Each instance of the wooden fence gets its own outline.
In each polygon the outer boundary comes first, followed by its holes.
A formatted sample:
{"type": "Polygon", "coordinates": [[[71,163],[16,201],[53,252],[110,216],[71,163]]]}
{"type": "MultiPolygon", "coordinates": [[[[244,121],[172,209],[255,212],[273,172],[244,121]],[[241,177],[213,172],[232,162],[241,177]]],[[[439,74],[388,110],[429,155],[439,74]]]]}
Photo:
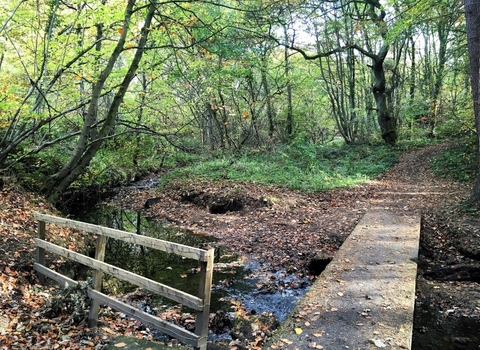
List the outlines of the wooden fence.
{"type": "Polygon", "coordinates": [[[39,273],[40,281],[44,282],[45,276],[51,278],[61,285],[75,286],[78,282],[50,269],[45,266],[45,251],[51,252],[87,266],[93,269],[93,286],[88,292],[91,302],[89,314],[89,327],[97,326],[100,304],[104,304],[112,308],[140,321],[146,325],[156,329],[198,349],[206,350],[207,344],[208,327],[213,269],[214,249],[212,248],[206,250],[113,229],[63,218],[37,213],[35,217],[39,224],[38,229],[38,237],[35,241],[37,249],[37,261],[34,265],[34,269],[39,273]],[[199,290],[198,296],[191,295],[184,292],[109,264],[104,263],[105,252],[107,237],[179,255],[183,257],[197,260],[201,263],[199,290]],[[132,306],[101,293],[103,273],[135,284],[145,289],[196,310],[197,315],[195,332],[194,333],[144,312],[132,306]],[[95,258],[91,258],[51,243],[45,240],[47,222],[84,231],[97,235],[95,258]]]}

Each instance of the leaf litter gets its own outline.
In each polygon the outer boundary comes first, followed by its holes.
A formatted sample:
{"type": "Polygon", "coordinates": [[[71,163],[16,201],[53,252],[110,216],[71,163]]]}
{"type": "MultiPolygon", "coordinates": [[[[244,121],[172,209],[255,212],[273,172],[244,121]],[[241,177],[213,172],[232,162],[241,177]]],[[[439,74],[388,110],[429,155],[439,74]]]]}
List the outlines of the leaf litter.
{"type": "MultiPolygon", "coordinates": [[[[416,211],[422,213],[422,231],[419,272],[423,277],[418,286],[418,303],[428,303],[450,316],[479,317],[480,311],[477,304],[479,284],[458,270],[441,268],[460,266],[473,276],[479,259],[470,248],[480,247],[480,224],[475,218],[459,210],[459,206],[468,196],[469,187],[433,176],[428,170],[428,160],[447,146],[428,147],[405,154],[395,166],[379,179],[355,188],[334,190],[313,194],[245,183],[210,183],[194,182],[167,189],[122,189],[110,204],[128,209],[141,210],[151,217],[218,238],[220,243],[242,255],[247,260],[259,262],[259,270],[297,275],[313,282],[316,278],[309,269],[312,260],[317,256],[332,257],[365,212],[373,207],[389,208],[400,211],[416,211]],[[242,204],[219,215],[212,213],[212,203],[217,199],[238,200],[242,204]],[[149,198],[159,198],[149,209],[144,208],[149,198]],[[186,192],[195,195],[196,200],[186,200],[186,192]]],[[[85,319],[72,323],[71,314],[59,314],[53,319],[49,319],[41,312],[42,308],[58,291],[58,287],[40,285],[32,268],[35,256],[34,238],[37,229],[33,214],[38,211],[58,215],[57,211],[46,203],[45,199],[21,189],[12,179],[0,190],[0,348],[8,349],[101,349],[111,342],[111,336],[125,334],[140,338],[152,339],[152,330],[109,309],[102,310],[99,329],[88,329],[85,319]]],[[[275,329],[261,324],[251,328],[244,340],[235,339],[227,348],[243,347],[260,348],[275,329]]],[[[51,226],[50,230],[59,242],[81,252],[89,242],[79,232],[51,226]]],[[[191,325],[193,318],[182,314],[178,308],[158,316],[186,325],[191,325]]],[[[321,330],[305,327],[300,330],[317,338],[310,346],[321,350],[321,330]]],[[[303,287],[297,285],[283,286],[265,280],[258,288],[270,289],[303,287]]],[[[235,306],[237,316],[247,319],[253,316],[240,304],[235,306]]],[[[51,267],[62,267],[63,260],[47,255],[47,261],[51,267]]],[[[315,317],[316,304],[303,317],[315,317]]],[[[285,340],[282,348],[294,347],[285,340]]]]}

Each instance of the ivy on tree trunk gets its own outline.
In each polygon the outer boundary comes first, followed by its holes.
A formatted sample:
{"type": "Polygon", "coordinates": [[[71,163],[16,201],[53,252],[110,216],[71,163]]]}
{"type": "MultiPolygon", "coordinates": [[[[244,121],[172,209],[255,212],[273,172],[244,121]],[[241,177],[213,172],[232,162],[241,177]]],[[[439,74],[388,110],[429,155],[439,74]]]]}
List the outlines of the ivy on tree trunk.
{"type": "Polygon", "coordinates": [[[372,91],[376,104],[377,118],[381,131],[381,136],[387,144],[395,144],[397,140],[396,120],[391,115],[388,106],[388,93],[386,87],[386,82],[384,66],[384,58],[388,49],[384,49],[385,53],[371,58],[375,61],[371,67],[372,68],[375,79],[374,85],[372,87],[372,91]]]}

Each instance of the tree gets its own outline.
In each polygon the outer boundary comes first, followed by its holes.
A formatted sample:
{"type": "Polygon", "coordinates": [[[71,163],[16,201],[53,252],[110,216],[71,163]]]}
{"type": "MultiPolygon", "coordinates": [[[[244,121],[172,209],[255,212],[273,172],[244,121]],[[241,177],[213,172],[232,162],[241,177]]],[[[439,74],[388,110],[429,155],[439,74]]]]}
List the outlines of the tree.
{"type": "Polygon", "coordinates": [[[480,108],[479,103],[480,93],[479,89],[480,85],[479,81],[480,77],[479,71],[480,69],[480,2],[477,0],[465,0],[464,4],[466,21],[468,47],[469,51],[470,63],[471,82],[473,99],[476,133],[476,137],[478,160],[478,167],[477,174],[471,198],[471,202],[480,203],[480,108]]]}
{"type": "MultiPolygon", "coordinates": [[[[331,112],[335,120],[338,130],[347,144],[356,141],[358,136],[358,114],[356,94],[356,59],[353,49],[347,49],[346,52],[337,52],[327,57],[318,59],[318,64],[325,87],[330,103],[331,112]]],[[[314,25],[316,43],[318,52],[327,51],[332,48],[341,46],[342,39],[346,37],[348,42],[352,42],[354,32],[352,29],[352,22],[349,17],[344,14],[338,13],[333,13],[333,22],[329,25],[324,25],[321,33],[318,25],[314,25]]]]}
{"type": "Polygon", "coordinates": [[[430,13],[444,22],[423,24],[429,20],[424,2],[404,0],[392,4],[377,0],[301,1],[282,2],[196,1],[177,1],[133,0],[126,3],[103,0],[89,2],[37,0],[36,4],[22,0],[15,4],[1,0],[6,6],[0,12],[0,32],[3,37],[0,44],[0,169],[15,166],[27,173],[41,173],[41,184],[48,175],[45,191],[56,201],[69,186],[105,185],[108,172],[114,175],[112,155],[120,149],[122,160],[128,161],[130,168],[114,181],[127,181],[135,176],[147,156],[152,164],[162,164],[160,158],[176,149],[187,151],[220,150],[224,151],[269,145],[298,137],[313,142],[326,139],[326,132],[333,137],[340,131],[346,141],[367,140],[380,129],[385,142],[394,144],[402,126],[399,121],[412,113],[411,105],[422,102],[441,91],[442,99],[456,89],[443,89],[463,80],[463,76],[445,67],[461,67],[463,60],[453,41],[457,18],[443,14],[458,0],[428,0],[450,6],[440,6],[430,13]],[[428,45],[414,45],[415,39],[422,35],[431,43],[441,38],[441,46],[429,45],[427,51],[417,49],[428,45]],[[152,21],[148,27],[141,28],[149,15],[152,21]],[[311,34],[310,39],[297,35],[301,32],[311,34]]]}
{"type": "Polygon", "coordinates": [[[355,44],[351,46],[372,60],[371,68],[374,76],[374,81],[371,88],[376,104],[377,118],[381,133],[382,138],[389,144],[395,144],[398,138],[397,127],[397,121],[393,116],[388,105],[388,99],[392,91],[387,88],[387,82],[385,74],[385,60],[389,51],[390,47],[389,39],[387,38],[388,32],[388,27],[385,19],[386,13],[379,1],[375,0],[368,0],[366,3],[366,11],[369,17],[378,29],[382,41],[377,52],[374,52],[368,44],[369,50],[355,44]]]}
{"type": "MultiPolygon", "coordinates": [[[[304,11],[307,17],[320,18],[324,23],[328,21],[330,13],[334,13],[340,9],[357,21],[357,28],[364,31],[363,45],[357,42],[350,42],[344,39],[338,46],[329,50],[312,54],[307,53],[304,47],[295,44],[295,39],[290,39],[288,48],[301,54],[307,60],[315,60],[354,49],[369,58],[372,63],[368,66],[372,69],[373,82],[371,89],[376,105],[377,120],[381,130],[382,138],[389,144],[395,144],[398,138],[397,129],[397,122],[389,108],[388,99],[392,91],[388,88],[384,64],[390,49],[389,25],[386,20],[386,11],[379,0],[366,0],[349,2],[335,1],[331,3],[313,3],[308,11],[304,11]],[[369,35],[367,31],[375,31],[369,35]],[[316,15],[311,16],[312,12],[316,15]]],[[[272,27],[270,34],[270,39],[274,40],[280,45],[285,46],[285,41],[278,39],[275,33],[276,22],[270,22],[272,27]]],[[[294,30],[293,37],[296,34],[294,30]]]]}
{"type": "MultiPolygon", "coordinates": [[[[433,136],[436,123],[441,119],[447,106],[449,92],[457,90],[456,86],[452,86],[445,92],[443,88],[448,82],[448,76],[453,70],[459,67],[453,63],[455,58],[464,55],[462,48],[463,40],[455,35],[464,28],[459,27],[463,18],[460,9],[462,4],[457,0],[436,0],[417,6],[414,12],[418,14],[415,19],[417,29],[422,40],[423,52],[423,59],[418,62],[418,71],[413,62],[410,75],[413,83],[418,82],[421,86],[415,99],[415,86],[411,84],[411,116],[421,120],[420,126],[428,132],[427,136],[433,136]]],[[[415,54],[412,50],[412,59],[415,54]]],[[[410,40],[413,48],[414,43],[410,40]]]]}
{"type": "MultiPolygon", "coordinates": [[[[33,32],[37,34],[33,41],[28,41],[32,35],[20,36],[17,31],[21,26],[7,26],[8,22],[16,24],[23,21],[23,17],[12,19],[8,11],[0,12],[1,17],[9,16],[1,29],[9,40],[10,45],[18,55],[21,68],[29,83],[24,89],[23,97],[18,93],[15,101],[7,106],[15,113],[0,113],[0,168],[8,168],[23,158],[55,146],[63,156],[56,160],[58,167],[45,184],[44,190],[54,202],[88,169],[99,151],[111,140],[118,139],[119,134],[131,132],[157,133],[154,129],[143,125],[143,110],[135,113],[125,107],[125,102],[134,100],[135,89],[131,89],[130,84],[138,85],[137,72],[143,73],[149,68],[152,77],[162,61],[142,63],[145,50],[177,52],[194,46],[212,35],[208,22],[199,20],[186,2],[128,1],[124,9],[118,4],[101,0],[87,5],[83,2],[76,4],[56,0],[37,7],[28,7],[28,2],[20,1],[13,12],[28,18],[35,18],[33,32]],[[42,12],[44,8],[51,9],[46,15],[42,12]],[[35,8],[39,11],[35,17],[35,8]]],[[[145,105],[145,99],[139,99],[140,105],[145,105]]],[[[19,64],[9,60],[10,66],[19,64]]]]}
{"type": "Polygon", "coordinates": [[[55,174],[50,179],[45,188],[50,195],[50,199],[55,202],[59,199],[64,192],[78,177],[90,163],[96,153],[115,127],[118,111],[130,84],[134,78],[143,55],[149,34],[151,30],[150,28],[156,7],[154,2],[150,2],[144,20],[144,25],[140,32],[136,50],[127,72],[116,90],[113,100],[108,109],[107,115],[101,128],[96,132],[92,134],[92,130],[95,130],[100,99],[107,80],[112,73],[115,66],[120,58],[121,54],[125,49],[126,40],[130,27],[133,13],[135,12],[135,1],[128,1],[125,11],[125,16],[120,30],[120,37],[107,63],[102,71],[93,85],[90,101],[82,130],[80,134],[74,151],[68,162],[55,174]]]}

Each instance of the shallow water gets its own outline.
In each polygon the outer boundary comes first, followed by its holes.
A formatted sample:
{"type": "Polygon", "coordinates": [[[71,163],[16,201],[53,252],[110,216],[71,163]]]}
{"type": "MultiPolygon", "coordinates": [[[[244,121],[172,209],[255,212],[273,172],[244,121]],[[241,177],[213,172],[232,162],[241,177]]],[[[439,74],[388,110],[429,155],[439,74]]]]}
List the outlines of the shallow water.
{"type": "Polygon", "coordinates": [[[440,313],[426,304],[417,304],[415,310],[413,339],[412,342],[412,350],[455,350],[460,349],[469,350],[480,349],[480,320],[473,319],[460,316],[456,316],[440,313]]]}
{"type": "MultiPolygon", "coordinates": [[[[277,318],[282,322],[292,310],[297,302],[306,292],[306,288],[285,289],[270,293],[260,290],[257,286],[268,280],[275,280],[277,284],[290,285],[294,282],[298,285],[306,285],[300,281],[290,281],[296,277],[280,272],[267,275],[258,274],[259,264],[255,262],[246,263],[236,253],[218,245],[214,238],[164,224],[158,221],[148,219],[138,213],[109,206],[103,206],[77,216],[76,219],[83,221],[186,245],[201,248],[210,246],[215,248],[215,265],[211,303],[211,312],[222,311],[231,311],[235,302],[241,302],[248,312],[259,314],[265,311],[274,313],[277,318]]],[[[199,283],[197,271],[199,266],[197,261],[116,240],[109,239],[106,251],[105,262],[133,272],[191,294],[197,295],[199,283]]],[[[135,291],[137,287],[128,283],[106,278],[104,285],[107,293],[118,294],[125,294],[135,291]]],[[[154,299],[152,307],[163,309],[175,304],[161,297],[154,299]]]]}

